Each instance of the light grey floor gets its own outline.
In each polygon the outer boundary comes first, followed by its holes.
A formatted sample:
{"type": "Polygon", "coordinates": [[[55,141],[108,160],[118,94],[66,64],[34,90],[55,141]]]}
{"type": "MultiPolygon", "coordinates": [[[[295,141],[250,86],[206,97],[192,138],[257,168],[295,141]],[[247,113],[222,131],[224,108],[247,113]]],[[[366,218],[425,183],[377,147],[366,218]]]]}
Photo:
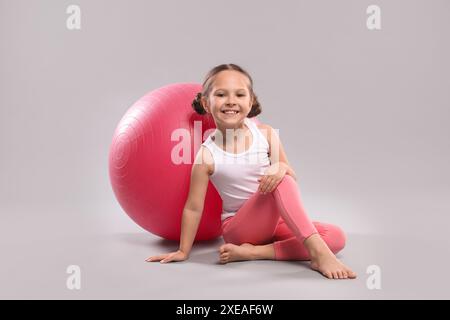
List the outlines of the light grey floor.
{"type": "Polygon", "coordinates": [[[95,233],[86,225],[75,219],[71,221],[61,215],[59,220],[53,216],[52,222],[68,228],[58,228],[45,224],[46,215],[42,212],[33,216],[11,210],[9,215],[3,215],[1,227],[1,248],[0,298],[5,299],[215,299],[414,299],[449,298],[449,247],[444,234],[438,234],[433,238],[412,234],[408,236],[349,233],[347,247],[337,256],[354,269],[360,276],[355,280],[328,280],[308,268],[308,262],[253,261],[232,263],[225,265],[218,264],[217,248],[223,243],[222,239],[196,244],[188,261],[163,265],[156,263],[144,263],[145,258],[154,254],[176,249],[177,243],[161,239],[138,229],[124,217],[123,229],[132,231],[95,233]],[[66,286],[66,268],[70,265],[79,265],[81,269],[81,290],[69,290],[66,286]],[[378,265],[381,271],[381,289],[369,290],[366,284],[369,275],[366,271],[369,265],[378,265]]]}

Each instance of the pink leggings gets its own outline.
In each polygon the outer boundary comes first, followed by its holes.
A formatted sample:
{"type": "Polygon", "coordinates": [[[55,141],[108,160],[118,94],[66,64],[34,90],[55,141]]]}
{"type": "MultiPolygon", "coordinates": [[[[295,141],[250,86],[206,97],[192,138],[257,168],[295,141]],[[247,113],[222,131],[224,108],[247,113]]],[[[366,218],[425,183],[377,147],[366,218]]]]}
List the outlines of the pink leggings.
{"type": "Polygon", "coordinates": [[[296,181],[289,174],[285,176],[274,191],[264,195],[256,191],[233,216],[226,219],[222,225],[222,234],[225,242],[240,245],[244,243],[259,245],[273,243],[274,247],[276,260],[309,260],[309,254],[302,242],[314,233],[318,233],[331,250],[335,254],[344,248],[346,239],[344,232],[337,226],[319,222],[312,222],[307,215],[302,203],[296,181]]]}

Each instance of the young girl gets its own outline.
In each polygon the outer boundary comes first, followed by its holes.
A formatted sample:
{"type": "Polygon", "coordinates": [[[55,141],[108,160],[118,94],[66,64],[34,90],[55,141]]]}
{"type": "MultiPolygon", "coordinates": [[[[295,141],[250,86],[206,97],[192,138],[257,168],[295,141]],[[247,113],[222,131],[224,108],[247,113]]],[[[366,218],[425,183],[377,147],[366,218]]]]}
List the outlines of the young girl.
{"type": "Polygon", "coordinates": [[[222,234],[226,243],[219,248],[220,263],[259,259],[284,260],[311,260],[310,267],[331,279],[355,278],[356,274],[333,255],[342,250],[345,244],[345,235],[338,226],[317,222],[311,222],[303,206],[297,185],[295,172],[290,166],[282,145],[274,129],[265,124],[257,124],[249,119],[261,113],[261,107],[254,92],[252,79],[246,71],[234,64],[224,64],[215,67],[207,75],[203,84],[203,88],[192,104],[195,111],[201,114],[211,113],[217,128],[204,142],[198,152],[192,169],[189,194],[183,211],[180,244],[178,251],[151,257],[146,260],[150,262],[157,261],[163,263],[186,260],[189,256],[203,211],[204,201],[209,179],[215,186],[223,201],[222,223],[222,234]]]}

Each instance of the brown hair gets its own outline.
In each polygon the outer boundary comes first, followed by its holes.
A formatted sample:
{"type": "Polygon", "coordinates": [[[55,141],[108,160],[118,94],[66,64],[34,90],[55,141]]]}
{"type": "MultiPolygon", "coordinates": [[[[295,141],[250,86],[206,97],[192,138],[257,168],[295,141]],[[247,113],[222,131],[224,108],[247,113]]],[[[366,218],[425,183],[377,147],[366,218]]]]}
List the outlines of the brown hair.
{"type": "Polygon", "coordinates": [[[215,76],[220,72],[226,70],[232,70],[240,72],[246,76],[250,80],[250,85],[249,89],[250,93],[253,98],[253,103],[250,111],[247,117],[249,118],[254,117],[261,113],[262,109],[260,104],[253,90],[253,81],[251,77],[244,69],[239,66],[235,64],[221,64],[211,69],[206,76],[202,86],[202,92],[197,93],[196,98],[193,100],[192,105],[193,109],[199,114],[203,115],[207,113],[202,104],[201,101],[202,96],[206,98],[208,97],[212,88],[212,84],[215,76]]]}

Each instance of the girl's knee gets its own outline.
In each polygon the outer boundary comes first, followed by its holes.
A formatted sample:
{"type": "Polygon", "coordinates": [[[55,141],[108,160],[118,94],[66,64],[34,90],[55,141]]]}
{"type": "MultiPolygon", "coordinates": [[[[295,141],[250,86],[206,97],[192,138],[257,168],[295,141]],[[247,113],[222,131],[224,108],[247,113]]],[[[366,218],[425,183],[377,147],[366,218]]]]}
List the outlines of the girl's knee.
{"type": "Polygon", "coordinates": [[[343,230],[339,227],[334,225],[332,225],[329,230],[330,242],[329,246],[331,251],[335,254],[342,250],[345,246],[346,242],[346,235],[343,230]]]}
{"type": "Polygon", "coordinates": [[[345,246],[346,242],[346,236],[343,230],[339,227],[335,225],[326,223],[322,223],[314,222],[315,225],[320,235],[332,252],[335,254],[342,250],[345,246]]]}
{"type": "Polygon", "coordinates": [[[282,191],[280,190],[292,187],[298,188],[297,187],[296,180],[291,176],[286,174],[279,183],[276,187],[275,190],[282,191]]]}
{"type": "Polygon", "coordinates": [[[296,180],[291,176],[287,174],[286,174],[283,178],[281,182],[280,183],[282,182],[292,184],[296,184],[296,180]]]}

